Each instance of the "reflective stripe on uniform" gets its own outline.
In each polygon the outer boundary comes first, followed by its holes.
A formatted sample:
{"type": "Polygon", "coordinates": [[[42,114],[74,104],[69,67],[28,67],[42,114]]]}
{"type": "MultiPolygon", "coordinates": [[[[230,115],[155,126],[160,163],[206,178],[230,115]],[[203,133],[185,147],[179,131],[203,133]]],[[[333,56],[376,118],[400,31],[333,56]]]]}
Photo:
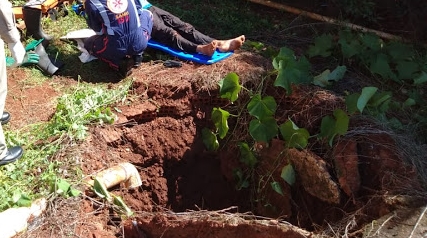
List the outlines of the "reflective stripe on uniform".
{"type": "MultiPolygon", "coordinates": [[[[111,23],[109,18],[108,15],[107,11],[102,3],[98,0],[92,0],[92,2],[99,12],[103,20],[104,26],[106,27],[108,36],[109,35],[114,35],[114,32],[111,27],[111,23]]],[[[134,1],[129,1],[132,5],[134,12],[137,13],[137,9],[134,1]]],[[[137,24],[138,29],[141,25],[141,23],[139,17],[136,17],[137,23],[137,24]]],[[[102,34],[104,33],[102,32],[98,32],[102,34]]]]}
{"type": "MultiPolygon", "coordinates": [[[[136,3],[132,0],[130,1],[133,7],[134,11],[136,14],[137,16],[138,14],[137,15],[138,12],[135,4],[136,3]]],[[[142,26],[141,25],[140,19],[141,18],[137,17],[137,26],[138,28],[142,26]]]]}
{"type": "MultiPolygon", "coordinates": [[[[111,28],[110,20],[109,19],[108,14],[103,4],[98,0],[92,0],[92,2],[94,5],[98,10],[103,20],[105,26],[107,30],[107,34],[110,35],[114,35],[114,32],[111,28]]],[[[103,32],[98,32],[101,33],[103,32]]]]}

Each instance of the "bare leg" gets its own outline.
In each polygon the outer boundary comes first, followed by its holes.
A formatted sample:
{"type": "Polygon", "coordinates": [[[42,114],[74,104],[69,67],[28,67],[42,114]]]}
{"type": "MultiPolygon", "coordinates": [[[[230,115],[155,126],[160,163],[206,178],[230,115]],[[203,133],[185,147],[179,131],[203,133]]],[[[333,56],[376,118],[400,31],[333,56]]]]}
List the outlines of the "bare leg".
{"type": "Polygon", "coordinates": [[[244,42],[245,40],[245,36],[243,35],[240,36],[232,39],[226,40],[216,40],[217,44],[217,47],[220,52],[227,52],[236,50],[240,48],[244,42]]]}
{"type": "Polygon", "coordinates": [[[197,52],[208,56],[212,56],[218,46],[218,42],[216,41],[214,41],[210,43],[205,45],[198,45],[196,49],[197,52]]]}

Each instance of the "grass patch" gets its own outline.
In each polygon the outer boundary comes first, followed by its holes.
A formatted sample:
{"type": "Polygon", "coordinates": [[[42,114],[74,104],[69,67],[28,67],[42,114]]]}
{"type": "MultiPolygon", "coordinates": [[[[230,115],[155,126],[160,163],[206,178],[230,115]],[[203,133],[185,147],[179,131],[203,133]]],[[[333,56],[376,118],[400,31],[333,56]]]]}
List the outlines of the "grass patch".
{"type": "Polygon", "coordinates": [[[13,163],[0,167],[0,178],[2,182],[0,189],[0,212],[11,207],[29,205],[33,199],[40,197],[54,197],[58,195],[69,196],[56,188],[59,183],[68,180],[75,184],[81,179],[81,172],[78,166],[71,166],[79,163],[72,153],[65,152],[85,138],[88,126],[92,124],[112,123],[115,119],[109,105],[123,101],[133,81],[129,80],[123,82],[113,89],[107,88],[105,84],[89,85],[82,82],[71,88],[65,94],[58,98],[56,113],[49,122],[29,125],[16,131],[6,131],[5,135],[9,146],[18,145],[24,145],[25,153],[18,163],[13,163]],[[55,157],[62,153],[61,161],[55,157]]]}
{"type": "Polygon", "coordinates": [[[199,1],[195,0],[181,1],[175,1],[167,0],[158,2],[150,1],[152,4],[165,10],[177,16],[196,27],[201,32],[215,38],[233,38],[243,34],[250,35],[261,30],[265,33],[271,32],[272,34],[276,29],[275,17],[270,15],[266,15],[261,12],[255,13],[250,9],[251,5],[248,1],[239,0],[235,1],[220,0],[218,1],[199,1]]]}

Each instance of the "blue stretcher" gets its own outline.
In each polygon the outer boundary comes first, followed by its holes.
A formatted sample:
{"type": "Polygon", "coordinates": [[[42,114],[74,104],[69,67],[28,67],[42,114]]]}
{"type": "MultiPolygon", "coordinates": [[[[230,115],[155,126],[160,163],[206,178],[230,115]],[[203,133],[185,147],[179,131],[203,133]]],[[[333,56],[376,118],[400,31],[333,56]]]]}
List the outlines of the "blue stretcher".
{"type": "Polygon", "coordinates": [[[207,65],[215,63],[225,59],[229,57],[234,53],[232,52],[228,52],[222,53],[224,52],[215,51],[215,52],[212,57],[207,56],[199,53],[192,54],[188,53],[178,50],[172,48],[161,44],[151,39],[150,39],[148,43],[148,47],[155,49],[160,50],[171,55],[175,56],[180,59],[192,61],[196,62],[200,64],[207,64],[207,65]]]}
{"type": "MultiPolygon", "coordinates": [[[[148,47],[159,50],[181,59],[186,60],[193,61],[200,64],[207,64],[207,65],[215,63],[225,59],[231,56],[234,52],[222,52],[216,51],[211,57],[198,53],[193,54],[184,52],[161,44],[151,39],[150,39],[148,43],[148,47]]],[[[84,39],[96,34],[92,29],[82,29],[78,30],[67,33],[65,36],[61,37],[61,39],[72,39],[76,40],[80,39],[84,39]]]]}

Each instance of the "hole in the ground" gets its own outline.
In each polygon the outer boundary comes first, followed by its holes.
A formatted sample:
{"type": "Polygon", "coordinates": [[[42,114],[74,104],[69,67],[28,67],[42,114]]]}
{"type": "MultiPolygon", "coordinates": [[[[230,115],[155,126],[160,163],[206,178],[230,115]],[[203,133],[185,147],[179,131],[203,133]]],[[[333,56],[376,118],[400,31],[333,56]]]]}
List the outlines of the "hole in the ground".
{"type": "MultiPolygon", "coordinates": [[[[410,168],[403,164],[396,150],[395,141],[379,127],[371,127],[376,133],[357,134],[353,137],[343,138],[332,148],[325,146],[319,141],[312,144],[316,147],[303,150],[289,149],[281,139],[275,139],[268,145],[260,143],[254,145],[258,161],[257,168],[249,173],[240,160],[239,151],[236,145],[238,141],[248,139],[248,132],[241,128],[248,127],[249,121],[241,117],[230,122],[231,135],[221,142],[223,146],[216,152],[206,151],[201,135],[202,129],[212,123],[209,119],[213,107],[228,106],[224,101],[205,96],[199,98],[191,93],[175,95],[162,89],[169,99],[156,97],[156,106],[162,114],[149,120],[141,120],[133,126],[124,128],[120,133],[120,139],[126,143],[116,145],[115,149],[121,152],[121,157],[137,166],[143,183],[142,189],[125,191],[121,194],[128,205],[140,215],[125,227],[128,232],[127,237],[140,237],[137,232],[146,232],[151,238],[161,230],[176,233],[166,237],[184,237],[189,234],[187,228],[196,233],[204,226],[211,227],[213,234],[219,234],[213,227],[221,226],[211,220],[218,216],[224,226],[230,227],[239,220],[240,232],[239,236],[258,237],[252,228],[242,229],[246,225],[247,217],[242,217],[241,213],[249,212],[255,216],[289,222],[295,226],[311,231],[327,226],[351,214],[357,222],[363,223],[379,217],[393,209],[393,204],[387,204],[382,197],[398,190],[404,180],[406,188],[417,185],[409,182],[415,175],[410,168]],[[291,186],[283,179],[283,168],[292,163],[296,178],[295,184],[291,186]],[[239,168],[242,173],[240,179],[246,180],[248,187],[239,185],[234,178],[239,168]],[[176,229],[172,229],[178,222],[184,230],[178,234],[176,229]],[[377,175],[371,178],[359,178],[367,173],[377,175]],[[361,144],[365,148],[363,152],[357,151],[361,144]],[[339,174],[339,170],[346,170],[346,175],[339,174]],[[374,163],[373,167],[365,166],[374,163]],[[182,102],[180,106],[175,103],[182,102]],[[233,207],[231,211],[226,209],[233,207]]],[[[309,90],[303,89],[296,89],[291,98],[277,92],[277,98],[286,103],[277,114],[284,118],[293,118],[302,127],[310,128],[319,124],[325,110],[319,106],[334,108],[340,101],[326,92],[312,94],[308,94],[309,90]]],[[[129,119],[143,118],[149,107],[143,105],[146,101],[138,105],[122,110],[125,117],[129,119]]],[[[365,128],[370,122],[357,121],[352,126],[365,128]]],[[[283,237],[283,231],[276,236],[269,237],[283,237]]],[[[225,233],[217,237],[228,237],[225,233]]]]}

